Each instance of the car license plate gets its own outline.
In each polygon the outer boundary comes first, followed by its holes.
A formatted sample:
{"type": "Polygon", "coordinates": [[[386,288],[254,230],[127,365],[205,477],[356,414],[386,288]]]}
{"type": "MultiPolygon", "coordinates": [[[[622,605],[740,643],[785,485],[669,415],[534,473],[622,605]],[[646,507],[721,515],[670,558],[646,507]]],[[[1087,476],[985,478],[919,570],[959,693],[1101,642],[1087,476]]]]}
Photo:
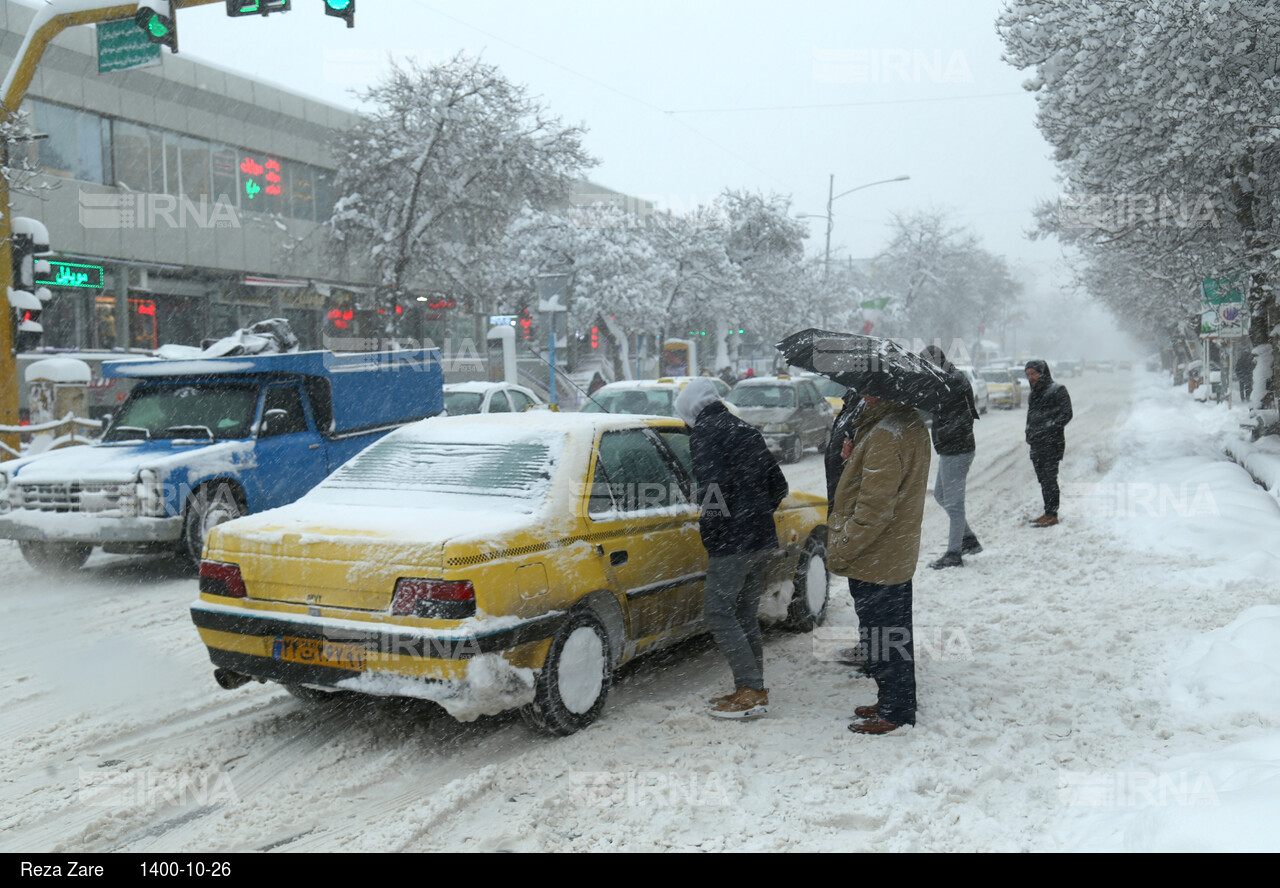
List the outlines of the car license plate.
{"type": "Polygon", "coordinates": [[[350,643],[285,636],[276,636],[272,643],[272,659],[310,665],[318,665],[351,670],[365,670],[366,649],[362,646],[350,643]]]}

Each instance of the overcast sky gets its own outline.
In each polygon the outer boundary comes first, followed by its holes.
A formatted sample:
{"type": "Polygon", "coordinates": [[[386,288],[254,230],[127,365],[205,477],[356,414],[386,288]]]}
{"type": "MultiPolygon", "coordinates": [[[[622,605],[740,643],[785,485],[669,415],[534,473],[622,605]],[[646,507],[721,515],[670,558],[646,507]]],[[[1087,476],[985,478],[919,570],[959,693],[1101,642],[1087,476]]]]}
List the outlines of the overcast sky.
{"type": "MultiPolygon", "coordinates": [[[[878,180],[909,174],[910,181],[880,185],[842,197],[834,203],[833,256],[870,256],[885,244],[889,214],[924,207],[953,209],[957,221],[974,227],[991,251],[1044,266],[1060,257],[1056,243],[1028,243],[1029,207],[1056,191],[1047,147],[1033,127],[1034,101],[1020,87],[1025,75],[1004,63],[994,25],[998,0],[918,0],[898,3],[810,0],[796,4],[750,0],[609,0],[603,3],[574,0],[359,0],[354,30],[322,14],[322,0],[295,0],[292,12],[267,18],[227,18],[221,4],[179,12],[181,53],[343,105],[356,106],[352,91],[375,83],[391,55],[435,62],[465,50],[497,65],[565,120],[588,126],[587,147],[602,163],[589,175],[600,184],[679,210],[706,202],[727,187],[792,194],[795,213],[825,214],[830,174],[838,193],[878,180]]],[[[812,218],[810,252],[822,254],[826,221],[812,218]]]]}

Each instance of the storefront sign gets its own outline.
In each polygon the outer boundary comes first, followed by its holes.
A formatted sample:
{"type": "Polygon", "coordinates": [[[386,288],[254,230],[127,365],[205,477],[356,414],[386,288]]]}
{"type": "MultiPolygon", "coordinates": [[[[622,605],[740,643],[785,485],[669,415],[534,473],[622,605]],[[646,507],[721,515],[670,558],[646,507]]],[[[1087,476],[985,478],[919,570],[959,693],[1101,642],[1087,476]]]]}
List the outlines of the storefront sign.
{"type": "Polygon", "coordinates": [[[133,18],[100,23],[96,26],[97,38],[98,73],[103,74],[115,71],[161,65],[161,46],[150,42],[146,33],[139,28],[133,18]]]}
{"type": "Polygon", "coordinates": [[[102,289],[104,284],[104,268],[100,266],[49,260],[50,272],[37,275],[36,283],[48,287],[92,289],[102,289]]]}

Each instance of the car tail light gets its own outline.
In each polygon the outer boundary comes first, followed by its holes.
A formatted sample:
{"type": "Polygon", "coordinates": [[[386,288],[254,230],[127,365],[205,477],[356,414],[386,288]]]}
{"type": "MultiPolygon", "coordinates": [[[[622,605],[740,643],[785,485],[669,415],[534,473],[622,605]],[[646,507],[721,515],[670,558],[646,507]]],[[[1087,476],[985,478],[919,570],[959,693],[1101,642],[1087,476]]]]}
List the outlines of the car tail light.
{"type": "Polygon", "coordinates": [[[463,619],[476,615],[474,587],[470,581],[446,581],[434,579],[402,578],[397,581],[392,606],[392,614],[445,619],[463,619]]]}
{"type": "Polygon", "coordinates": [[[201,562],[199,574],[199,589],[201,593],[230,597],[243,598],[247,596],[247,590],[238,565],[205,560],[201,562]]]}

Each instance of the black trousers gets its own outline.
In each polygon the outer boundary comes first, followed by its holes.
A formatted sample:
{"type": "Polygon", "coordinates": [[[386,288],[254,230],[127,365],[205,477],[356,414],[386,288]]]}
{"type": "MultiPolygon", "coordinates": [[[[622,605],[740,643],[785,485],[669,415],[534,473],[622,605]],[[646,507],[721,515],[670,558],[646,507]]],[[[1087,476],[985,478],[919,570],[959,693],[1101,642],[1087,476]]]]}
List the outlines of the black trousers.
{"type": "Polygon", "coordinates": [[[896,724],[915,724],[917,708],[912,617],[912,582],[887,585],[870,583],[850,578],[849,585],[860,624],[860,644],[865,646],[868,670],[878,687],[879,717],[896,724]]]}
{"type": "Polygon", "coordinates": [[[1031,449],[1030,456],[1037,479],[1041,487],[1045,514],[1057,517],[1060,503],[1060,490],[1058,482],[1059,465],[1064,455],[1064,448],[1056,447],[1031,449]]]}

